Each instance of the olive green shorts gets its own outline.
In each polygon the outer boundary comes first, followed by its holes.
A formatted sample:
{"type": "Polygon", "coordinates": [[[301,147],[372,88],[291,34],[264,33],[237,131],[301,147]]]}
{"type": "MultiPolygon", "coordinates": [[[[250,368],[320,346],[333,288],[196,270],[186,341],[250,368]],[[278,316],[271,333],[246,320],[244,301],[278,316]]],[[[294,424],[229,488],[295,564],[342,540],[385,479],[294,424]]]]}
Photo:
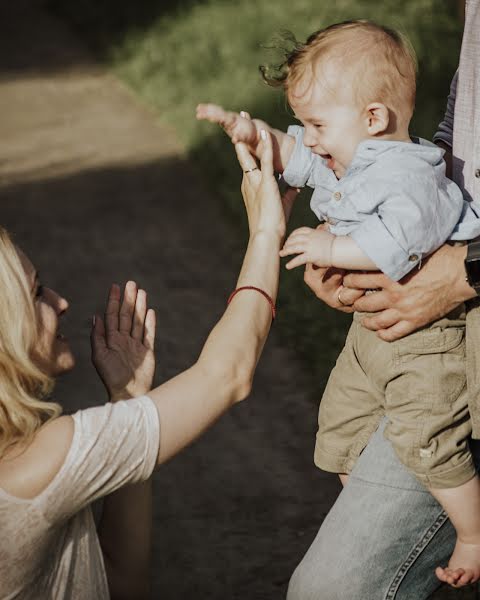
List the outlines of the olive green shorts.
{"type": "Polygon", "coordinates": [[[457,487],[474,477],[475,470],[468,443],[471,427],[467,401],[465,339],[465,314],[463,305],[453,313],[429,326],[395,342],[384,342],[360,324],[362,314],[355,314],[345,345],[331,374],[320,405],[318,430],[315,451],[315,464],[323,470],[339,473],[349,473],[383,416],[387,417],[385,435],[391,442],[400,460],[428,487],[437,488],[457,487]]]}

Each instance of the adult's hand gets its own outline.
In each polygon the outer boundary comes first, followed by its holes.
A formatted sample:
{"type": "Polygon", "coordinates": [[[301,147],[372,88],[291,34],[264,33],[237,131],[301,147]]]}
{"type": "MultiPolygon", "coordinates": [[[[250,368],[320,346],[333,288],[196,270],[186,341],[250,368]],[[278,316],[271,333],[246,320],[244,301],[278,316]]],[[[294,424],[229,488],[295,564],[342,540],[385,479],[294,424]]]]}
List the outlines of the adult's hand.
{"type": "Polygon", "coordinates": [[[139,396],[149,392],[152,386],[155,368],[154,345],[156,323],[154,310],[147,308],[146,292],[137,288],[135,282],[131,281],[126,284],[122,302],[120,288],[115,284],[111,287],[107,303],[104,320],[97,315],[91,333],[92,361],[109,394],[111,401],[139,396]]]}
{"type": "Polygon", "coordinates": [[[317,297],[329,306],[346,313],[350,313],[354,312],[353,303],[360,297],[364,295],[365,291],[346,288],[343,284],[346,271],[335,267],[321,268],[310,263],[306,265],[304,276],[304,280],[317,297]]]}
{"type": "Polygon", "coordinates": [[[393,341],[411,333],[419,328],[440,318],[468,299],[475,297],[475,293],[465,280],[464,260],[467,252],[466,246],[453,246],[445,245],[425,260],[421,269],[413,271],[399,282],[394,282],[385,275],[376,273],[348,273],[344,279],[344,285],[356,289],[380,289],[380,291],[366,295],[356,300],[353,304],[354,310],[377,313],[363,319],[363,325],[370,330],[377,331],[378,336],[385,341],[393,341]]]}
{"type": "Polygon", "coordinates": [[[244,172],[241,188],[247,214],[250,234],[254,235],[261,232],[274,233],[283,239],[286,229],[286,221],[290,213],[296,192],[290,190],[282,200],[274,173],[272,139],[269,132],[262,130],[261,135],[261,142],[258,147],[258,154],[260,158],[260,169],[257,162],[250,152],[246,144],[238,142],[235,147],[240,166],[244,172]]]}

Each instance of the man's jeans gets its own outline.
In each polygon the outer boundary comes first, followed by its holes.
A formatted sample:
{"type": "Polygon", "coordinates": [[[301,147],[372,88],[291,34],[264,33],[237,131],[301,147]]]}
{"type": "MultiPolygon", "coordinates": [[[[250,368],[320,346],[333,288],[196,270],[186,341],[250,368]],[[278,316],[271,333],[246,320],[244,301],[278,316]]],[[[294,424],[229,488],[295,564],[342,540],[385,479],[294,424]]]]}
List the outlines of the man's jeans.
{"type": "MultiPolygon", "coordinates": [[[[425,600],[440,586],[433,570],[439,565],[446,565],[454,547],[456,534],[445,513],[433,497],[399,461],[390,444],[383,436],[384,420],[356,463],[348,482],[324,521],[313,543],[291,578],[286,600],[425,600]]],[[[474,453],[477,458],[478,452],[476,447],[474,453]]]]}

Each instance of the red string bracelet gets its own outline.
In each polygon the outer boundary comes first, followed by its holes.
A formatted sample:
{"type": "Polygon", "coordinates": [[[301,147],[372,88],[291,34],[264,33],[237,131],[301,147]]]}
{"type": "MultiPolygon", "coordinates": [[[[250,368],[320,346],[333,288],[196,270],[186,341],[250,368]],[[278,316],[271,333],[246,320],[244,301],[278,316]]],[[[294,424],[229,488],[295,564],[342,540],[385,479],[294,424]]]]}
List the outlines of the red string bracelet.
{"type": "Polygon", "coordinates": [[[231,293],[228,299],[227,304],[228,305],[236,294],[240,291],[245,290],[254,290],[262,294],[266,298],[269,303],[271,307],[272,315],[272,320],[274,320],[276,316],[276,310],[275,305],[272,299],[268,293],[261,289],[257,287],[253,286],[244,286],[236,289],[231,293]]]}

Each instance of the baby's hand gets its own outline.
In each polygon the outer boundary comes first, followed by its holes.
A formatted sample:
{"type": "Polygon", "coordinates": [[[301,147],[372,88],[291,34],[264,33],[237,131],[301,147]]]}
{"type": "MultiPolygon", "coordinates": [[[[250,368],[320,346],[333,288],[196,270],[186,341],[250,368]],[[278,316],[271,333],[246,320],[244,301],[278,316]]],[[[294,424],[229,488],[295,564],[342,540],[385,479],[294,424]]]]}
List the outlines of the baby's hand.
{"type": "Polygon", "coordinates": [[[319,267],[329,267],[332,263],[332,248],[335,236],[326,230],[318,229],[314,229],[307,227],[303,227],[293,231],[288,238],[280,252],[281,257],[297,254],[298,255],[286,264],[286,269],[291,269],[308,263],[312,263],[319,267]]]}
{"type": "Polygon", "coordinates": [[[239,142],[243,142],[250,146],[256,148],[260,138],[255,121],[252,121],[248,113],[242,112],[240,114],[224,110],[222,107],[214,104],[198,104],[196,111],[197,120],[206,120],[219,124],[229,136],[234,144],[239,142]]]}

